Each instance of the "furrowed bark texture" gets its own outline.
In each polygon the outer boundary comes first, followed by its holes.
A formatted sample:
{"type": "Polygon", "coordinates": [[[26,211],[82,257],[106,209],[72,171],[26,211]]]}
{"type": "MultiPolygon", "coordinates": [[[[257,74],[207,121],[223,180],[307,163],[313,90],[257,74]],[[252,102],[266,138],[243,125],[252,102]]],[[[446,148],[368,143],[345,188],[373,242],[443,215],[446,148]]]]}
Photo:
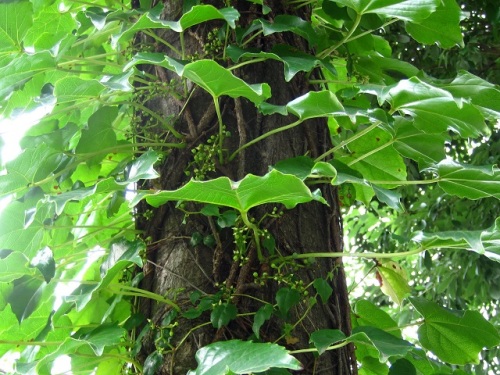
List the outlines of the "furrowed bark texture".
{"type": "MultiPolygon", "coordinates": [[[[211,295],[223,289],[225,298],[237,306],[239,314],[255,312],[262,306],[256,298],[276,304],[276,291],[284,285],[270,279],[262,286],[254,281],[253,273],[276,273],[268,264],[259,264],[254,246],[249,246],[247,252],[248,262],[233,262],[234,240],[231,228],[218,229],[215,221],[202,215],[187,216],[172,203],[160,206],[148,220],[140,215],[150,208],[143,202],[139,207],[138,226],[145,231],[152,244],[148,249],[143,288],[174,298],[183,311],[193,307],[188,295],[195,290],[211,295]],[[190,246],[190,238],[194,232],[214,236],[215,246],[190,246]]],[[[313,265],[282,269],[287,274],[294,273],[306,286],[318,277],[329,280],[334,293],[326,305],[319,301],[310,309],[306,298],[292,310],[289,319],[273,317],[261,328],[261,340],[275,341],[291,350],[309,347],[309,335],[315,330],[329,328],[342,330],[347,336],[350,332],[350,310],[341,259],[318,259],[313,265]],[[285,323],[296,325],[288,335],[283,335],[285,323]]],[[[269,230],[276,240],[276,251],[284,255],[322,251],[342,252],[342,226],[336,190],[331,187],[324,187],[322,193],[330,206],[316,202],[300,205],[291,210],[285,210],[283,216],[263,220],[261,225],[269,230]]],[[[220,131],[212,98],[200,88],[195,88],[188,82],[191,94],[188,100],[165,96],[151,99],[146,105],[165,118],[175,118],[175,127],[185,135],[187,148],[170,150],[161,167],[160,189],[177,189],[190,179],[185,172],[193,168],[193,154],[191,149],[220,131]]],[[[231,163],[216,163],[216,171],[208,175],[207,179],[225,175],[234,180],[239,180],[247,174],[264,175],[272,165],[283,159],[302,155],[319,156],[331,146],[325,119],[309,121],[289,130],[274,135],[245,149],[231,163]]],[[[161,374],[184,374],[190,369],[196,368],[195,353],[201,347],[215,341],[237,338],[245,340],[252,336],[253,315],[242,316],[232,321],[227,327],[217,330],[211,326],[209,310],[195,320],[176,317],[178,323],[171,341],[173,350],[166,355],[161,374]]],[[[241,145],[273,129],[293,122],[296,118],[280,116],[261,116],[253,104],[244,99],[223,98],[219,100],[224,124],[231,135],[224,140],[224,148],[229,155],[241,145]]],[[[232,72],[250,83],[268,82],[272,89],[271,103],[282,105],[311,90],[304,76],[299,74],[290,82],[285,82],[282,63],[266,62],[244,67],[232,72]]],[[[308,353],[297,357],[305,367],[301,374],[333,374],[340,375],[356,373],[352,346],[326,352],[318,357],[308,353]]],[[[217,27],[226,27],[222,23],[215,22],[194,27],[183,35],[187,55],[206,56],[207,33],[217,27]]],[[[274,11],[268,15],[262,16],[260,9],[246,0],[232,3],[242,14],[240,22],[250,24],[255,17],[267,17],[271,21],[277,14],[292,13],[279,1],[266,2],[274,11]]],[[[306,52],[307,43],[293,34],[274,34],[253,40],[254,46],[264,51],[271,49],[274,44],[286,44],[306,52]]],[[[159,325],[171,307],[145,299],[141,305],[142,313],[159,325]]],[[[165,19],[179,19],[183,1],[169,1],[164,4],[165,19]]],[[[165,82],[178,81],[178,77],[160,67],[140,67],[165,82]]],[[[274,209],[270,204],[251,211],[249,215],[258,220],[274,209]]],[[[163,31],[158,34],[172,45],[179,46],[179,34],[163,31]]],[[[154,348],[154,338],[151,334],[146,339],[142,354],[145,358],[154,348]]],[[[199,211],[201,205],[187,204],[186,211],[199,211]]],[[[171,54],[167,49],[158,47],[159,51],[171,54]]],[[[297,14],[306,19],[307,14],[297,14]]],[[[310,297],[315,292],[310,288],[310,297]]],[[[226,61],[218,60],[224,66],[226,61]]]]}

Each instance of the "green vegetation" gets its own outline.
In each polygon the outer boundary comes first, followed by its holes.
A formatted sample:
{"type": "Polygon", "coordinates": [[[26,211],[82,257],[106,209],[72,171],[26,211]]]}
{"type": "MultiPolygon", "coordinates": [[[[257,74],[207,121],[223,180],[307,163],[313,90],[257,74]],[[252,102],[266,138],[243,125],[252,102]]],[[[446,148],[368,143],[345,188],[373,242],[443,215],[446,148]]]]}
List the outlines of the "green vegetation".
{"type": "Polygon", "coordinates": [[[199,366],[188,374],[288,374],[301,369],[313,374],[315,366],[300,362],[353,346],[361,375],[495,374],[499,372],[500,224],[499,210],[500,188],[500,98],[498,57],[500,16],[494,0],[463,3],[464,14],[455,0],[290,0],[284,15],[271,1],[222,1],[219,7],[198,1],[184,1],[179,14],[164,15],[162,2],[102,0],[87,2],[56,0],[14,0],[0,3],[0,164],[0,373],[31,374],[81,373],[86,374],[138,374],[175,373],[163,367],[165,354],[174,356],[199,329],[210,326],[221,332],[237,319],[245,319],[246,336],[217,337],[192,355],[199,366]],[[253,287],[279,286],[271,301],[222,279],[213,285],[214,293],[188,288],[159,293],[144,285],[150,252],[162,241],[148,236],[138,223],[151,223],[157,209],[169,204],[188,218],[196,216],[210,223],[211,233],[194,232],[182,239],[192,247],[224,252],[238,269],[247,269],[253,287]],[[346,245],[343,252],[326,249],[284,251],[269,223],[303,206],[333,205],[323,190],[332,188],[342,206],[346,245]],[[257,176],[241,167],[242,178],[225,172],[243,159],[253,147],[311,123],[322,120],[330,138],[326,151],[301,153],[269,165],[269,172],[257,176]],[[313,308],[327,304],[339,292],[331,286],[343,257],[351,306],[351,333],[336,327],[310,330],[305,344],[296,332],[313,308]],[[230,98],[235,107],[254,108],[260,117],[279,119],[285,123],[252,138],[252,132],[239,127],[240,142],[235,142],[222,101],[230,98]],[[272,82],[256,82],[243,69],[271,62],[280,66],[282,83],[306,82],[304,91],[287,103],[278,103],[272,82]],[[196,133],[201,124],[183,117],[202,91],[214,109],[213,132],[196,133]],[[336,266],[327,274],[306,282],[298,276],[328,258],[336,266]],[[166,189],[159,176],[167,168],[180,168],[186,183],[166,189]],[[146,299],[165,309],[160,322],[143,314],[140,303],[146,299]],[[188,41],[199,29],[211,28],[199,52],[192,53],[188,41]],[[178,102],[179,112],[167,115],[150,104],[159,98],[178,102]],[[280,337],[269,339],[262,329],[273,319],[279,323],[280,337]],[[265,40],[292,34],[298,45],[266,44],[265,40]],[[193,155],[184,165],[168,165],[175,152],[193,155]],[[259,304],[253,311],[243,313],[238,302],[243,296],[259,304]],[[231,249],[220,247],[222,233],[230,237],[231,249]],[[177,36],[178,43],[171,42],[162,32],[177,36]],[[267,48],[253,48],[256,40],[267,48]],[[60,364],[70,358],[70,369],[60,364]],[[376,277],[381,284],[369,285],[376,277]]]}

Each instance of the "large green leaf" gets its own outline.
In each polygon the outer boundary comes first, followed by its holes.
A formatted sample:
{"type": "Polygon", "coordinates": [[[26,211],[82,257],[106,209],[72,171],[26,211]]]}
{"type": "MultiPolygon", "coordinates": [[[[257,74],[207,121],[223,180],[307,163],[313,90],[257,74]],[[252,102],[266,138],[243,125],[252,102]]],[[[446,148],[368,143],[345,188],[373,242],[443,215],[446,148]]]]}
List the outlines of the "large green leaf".
{"type": "Polygon", "coordinates": [[[84,350],[81,349],[91,349],[91,352],[86,356],[88,361],[93,358],[90,353],[94,354],[96,359],[103,354],[104,348],[108,346],[113,347],[120,343],[126,331],[122,328],[115,325],[101,326],[83,337],[75,338],[69,337],[67,338],[49,354],[43,357],[36,365],[36,373],[42,375],[50,375],[52,366],[56,358],[62,355],[74,354],[84,350]]]}
{"type": "Polygon", "coordinates": [[[459,230],[429,233],[423,232],[416,233],[412,240],[427,249],[437,249],[442,248],[470,250],[486,256],[491,259],[500,262],[500,218],[498,218],[493,226],[485,230],[469,231],[463,231],[459,230]]]}
{"type": "Polygon", "coordinates": [[[263,58],[276,60],[283,62],[284,68],[285,79],[288,83],[298,72],[309,72],[319,66],[327,68],[332,72],[334,72],[333,66],[327,61],[306,53],[295,50],[286,45],[277,45],[272,48],[270,52],[265,52],[254,49],[248,50],[242,49],[236,46],[229,46],[226,50],[227,55],[235,62],[236,62],[243,58],[250,57],[263,58]]]}
{"type": "Polygon", "coordinates": [[[452,129],[463,137],[478,137],[482,135],[488,135],[490,132],[481,114],[478,109],[468,102],[455,98],[447,91],[424,82],[414,77],[408,80],[402,80],[396,85],[390,88],[382,98],[388,101],[391,105],[393,111],[398,111],[403,114],[411,116],[414,120],[414,125],[419,129],[427,133],[442,133],[452,129]]]}
{"type": "Polygon", "coordinates": [[[240,374],[259,373],[274,368],[285,368],[293,370],[302,370],[301,364],[282,347],[275,344],[267,343],[255,343],[247,341],[233,340],[222,342],[216,342],[200,349],[196,352],[197,369],[189,371],[187,375],[213,375],[240,374]]]}
{"type": "Polygon", "coordinates": [[[32,23],[32,17],[33,7],[30,1],[25,0],[23,1],[2,1],[0,4],[0,52],[12,52],[21,50],[21,43],[26,33],[30,30],[32,23]]]}
{"type": "Polygon", "coordinates": [[[406,31],[416,40],[420,43],[427,44],[432,44],[436,43],[443,48],[450,48],[459,45],[463,46],[463,42],[462,31],[459,24],[460,20],[461,12],[460,8],[455,0],[443,0],[436,10],[426,19],[418,23],[406,23],[406,31]]]}
{"type": "Polygon", "coordinates": [[[436,83],[437,86],[449,92],[456,98],[463,98],[469,101],[474,105],[487,117],[494,121],[496,121],[500,116],[500,89],[496,86],[470,73],[464,71],[460,71],[456,78],[448,83],[436,83]]]}
{"type": "Polygon", "coordinates": [[[171,191],[160,191],[154,194],[146,193],[138,196],[131,204],[137,203],[139,199],[144,199],[153,206],[157,207],[169,201],[176,200],[182,200],[219,205],[233,208],[241,212],[245,212],[256,206],[268,203],[282,203],[288,208],[292,208],[300,203],[304,203],[314,200],[323,200],[319,197],[314,196],[302,180],[292,175],[283,174],[277,170],[273,170],[262,177],[249,174],[240,181],[235,182],[226,177],[222,177],[207,181],[200,181],[192,180],[179,189],[171,191]]]}
{"type": "Polygon", "coordinates": [[[19,278],[26,275],[32,276],[36,273],[36,269],[32,267],[29,267],[29,261],[25,255],[18,251],[14,251],[4,258],[1,258],[0,265],[0,282],[10,282],[19,278]]]}
{"type": "Polygon", "coordinates": [[[235,98],[238,97],[245,97],[257,105],[271,96],[270,88],[268,84],[248,84],[236,76],[213,60],[199,60],[192,62],[184,62],[173,59],[163,54],[155,53],[138,53],[132,59],[124,68],[126,70],[134,65],[141,64],[150,64],[162,66],[170,70],[174,71],[180,76],[190,80],[206,90],[215,98],[225,95],[235,98]]]}
{"type": "Polygon", "coordinates": [[[469,199],[477,199],[489,197],[500,199],[500,169],[494,166],[477,166],[460,164],[451,160],[443,160],[435,167],[428,168],[429,170],[437,172],[438,176],[438,184],[443,190],[449,194],[469,199]]]}
{"type": "Polygon", "coordinates": [[[70,12],[61,12],[56,3],[50,6],[45,6],[41,11],[37,13],[32,26],[28,31],[24,39],[24,43],[26,47],[34,48],[35,51],[39,52],[45,50],[52,50],[52,53],[56,55],[61,46],[63,39],[67,38],[76,39],[73,30],[77,28],[77,23],[70,12]]]}
{"type": "Polygon", "coordinates": [[[394,141],[393,148],[403,156],[417,161],[421,169],[441,161],[445,159],[445,136],[441,134],[428,134],[418,129],[414,126],[412,121],[407,120],[402,117],[397,116],[395,119],[395,125],[396,133],[394,137],[394,141]]]}
{"type": "Polygon", "coordinates": [[[310,45],[316,45],[319,41],[321,36],[311,25],[311,23],[297,16],[281,14],[279,14],[271,22],[263,19],[259,19],[254,22],[260,23],[262,27],[264,35],[267,36],[276,33],[291,32],[300,36],[307,40],[310,45]]]}
{"type": "MultiPolygon", "coordinates": [[[[384,181],[404,181],[406,178],[406,167],[402,158],[392,145],[394,141],[389,133],[377,128],[367,133],[363,136],[349,143],[349,152],[337,158],[339,161],[347,165],[351,168],[361,173],[365,179],[379,185],[384,184],[384,181]]],[[[382,185],[388,188],[394,187],[393,183],[386,186],[382,185]]]]}
{"type": "Polygon", "coordinates": [[[118,107],[102,107],[95,112],[88,120],[88,127],[82,131],[81,137],[77,147],[76,148],[76,153],[81,154],[97,154],[88,160],[89,163],[99,163],[106,155],[106,153],[102,153],[103,150],[107,150],[116,145],[116,135],[113,126],[118,116],[118,107]]]}
{"type": "Polygon", "coordinates": [[[0,218],[0,247],[4,249],[8,249],[22,252],[27,258],[31,259],[39,249],[43,247],[44,234],[46,231],[44,223],[46,219],[52,216],[55,212],[46,208],[38,209],[35,213],[34,209],[39,201],[43,198],[44,194],[40,189],[36,188],[31,190],[20,200],[10,202],[2,211],[0,218]]]}
{"type": "Polygon", "coordinates": [[[41,52],[32,55],[24,54],[20,54],[17,56],[12,56],[8,64],[0,67],[0,98],[4,99],[9,94],[20,87],[37,74],[55,68],[55,58],[48,52],[41,52]]]}
{"type": "Polygon", "coordinates": [[[490,323],[477,311],[451,311],[443,308],[431,301],[421,298],[410,298],[411,303],[424,318],[424,323],[419,327],[418,332],[419,340],[423,347],[433,352],[440,359],[445,362],[463,365],[469,363],[479,363],[478,353],[485,347],[492,347],[500,344],[500,336],[494,326],[490,323]]]}
{"type": "Polygon", "coordinates": [[[439,0],[330,0],[353,9],[359,14],[373,13],[385,16],[386,17],[395,17],[407,21],[420,22],[427,18],[436,9],[440,2],[439,0]]]}
{"type": "Polygon", "coordinates": [[[235,22],[240,16],[239,12],[232,7],[220,9],[218,9],[211,5],[194,5],[188,12],[184,13],[178,21],[169,21],[162,19],[163,5],[160,4],[144,14],[130,27],[120,34],[119,40],[124,40],[125,37],[132,35],[142,30],[149,29],[170,29],[179,33],[191,27],[204,22],[212,20],[221,19],[226,21],[230,27],[235,28],[235,22]]]}
{"type": "Polygon", "coordinates": [[[93,79],[85,79],[75,76],[69,76],[59,80],[55,83],[54,94],[56,97],[59,104],[66,102],[81,100],[97,99],[100,94],[105,90],[105,86],[97,80],[93,79]]]}

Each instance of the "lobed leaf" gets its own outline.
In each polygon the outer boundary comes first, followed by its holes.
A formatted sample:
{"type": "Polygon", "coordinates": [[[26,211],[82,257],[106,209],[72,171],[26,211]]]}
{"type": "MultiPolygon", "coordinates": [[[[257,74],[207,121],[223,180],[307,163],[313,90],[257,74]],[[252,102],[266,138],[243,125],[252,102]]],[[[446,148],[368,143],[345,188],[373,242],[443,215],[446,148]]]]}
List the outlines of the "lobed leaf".
{"type": "Polygon", "coordinates": [[[427,249],[440,248],[463,249],[470,250],[480,254],[484,255],[493,260],[500,262],[500,218],[497,218],[495,224],[490,228],[484,230],[470,231],[460,231],[462,230],[428,233],[418,232],[411,240],[418,243],[423,247],[427,249]]]}
{"type": "Polygon", "coordinates": [[[240,97],[245,97],[255,104],[259,104],[271,96],[270,86],[266,83],[262,84],[249,84],[234,75],[227,69],[223,67],[213,60],[199,60],[192,62],[183,62],[158,53],[138,53],[132,59],[124,68],[124,71],[135,65],[140,64],[148,64],[159,65],[175,72],[180,76],[190,80],[204,89],[208,92],[215,98],[225,95],[235,98],[240,97]]]}
{"type": "Polygon", "coordinates": [[[463,137],[478,137],[482,135],[487,135],[491,132],[485,123],[484,118],[476,107],[465,101],[456,100],[449,92],[413,77],[408,80],[403,80],[394,86],[388,89],[379,99],[387,100],[391,105],[393,111],[398,111],[405,115],[411,116],[414,121],[414,126],[423,131],[430,134],[443,133],[449,130],[456,132],[463,137]]]}
{"type": "Polygon", "coordinates": [[[134,205],[141,199],[145,199],[151,205],[157,207],[169,201],[185,200],[234,208],[243,213],[256,206],[268,203],[281,203],[290,209],[301,203],[305,203],[314,200],[325,201],[320,197],[314,196],[302,180],[294,176],[282,173],[276,170],[272,171],[261,177],[249,174],[239,181],[235,182],[226,177],[222,177],[207,181],[200,181],[192,180],[179,189],[171,191],[160,191],[154,194],[144,193],[136,197],[130,204],[134,205]]]}
{"type": "Polygon", "coordinates": [[[196,354],[197,368],[188,372],[188,375],[205,375],[240,374],[259,373],[274,368],[284,368],[294,370],[301,370],[302,366],[299,361],[289,354],[284,347],[275,344],[267,343],[255,343],[247,341],[233,340],[218,342],[210,344],[198,350],[196,354]]]}
{"type": "Polygon", "coordinates": [[[493,197],[500,200],[500,169],[494,166],[477,166],[461,164],[451,160],[443,160],[436,166],[428,169],[437,172],[438,176],[438,184],[446,193],[473,200],[488,197],[493,197]]]}
{"type": "Polygon", "coordinates": [[[285,80],[288,82],[299,72],[309,72],[318,67],[324,67],[334,74],[335,74],[335,69],[328,61],[300,51],[297,51],[286,45],[274,45],[270,52],[265,52],[254,49],[248,50],[242,49],[236,46],[229,46],[226,50],[227,55],[235,62],[238,62],[240,59],[250,57],[271,59],[279,61],[283,63],[284,67],[285,80]]]}
{"type": "Polygon", "coordinates": [[[359,14],[373,13],[387,17],[394,17],[405,21],[409,21],[418,23],[429,17],[431,13],[435,11],[441,0],[330,0],[342,5],[344,5],[354,10],[359,14]]]}
{"type": "Polygon", "coordinates": [[[462,32],[460,25],[461,10],[455,0],[443,0],[432,14],[425,19],[417,23],[410,22],[406,24],[406,30],[414,39],[423,44],[437,44],[443,48],[451,48],[457,45],[463,46],[463,39],[462,32]]]}
{"type": "Polygon", "coordinates": [[[169,21],[162,18],[163,6],[164,5],[160,4],[159,5],[140,16],[138,20],[130,27],[121,33],[118,40],[123,41],[126,37],[134,34],[139,31],[149,29],[169,29],[179,33],[184,31],[191,27],[207,21],[219,19],[226,21],[231,28],[235,29],[235,21],[238,20],[240,15],[238,11],[232,7],[218,9],[211,5],[195,5],[188,11],[184,13],[178,21],[169,21]]]}

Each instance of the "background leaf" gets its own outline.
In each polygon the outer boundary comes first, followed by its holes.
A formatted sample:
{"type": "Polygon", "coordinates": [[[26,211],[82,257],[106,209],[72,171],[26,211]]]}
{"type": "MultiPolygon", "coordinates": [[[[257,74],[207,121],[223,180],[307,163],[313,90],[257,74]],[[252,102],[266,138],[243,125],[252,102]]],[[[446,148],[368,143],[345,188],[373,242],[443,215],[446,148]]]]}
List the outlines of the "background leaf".
{"type": "Polygon", "coordinates": [[[455,364],[479,363],[478,353],[485,347],[497,346],[500,342],[500,336],[494,327],[482,317],[479,312],[469,310],[460,312],[447,310],[441,307],[435,303],[421,298],[409,298],[412,304],[423,317],[425,321],[418,329],[418,335],[420,343],[427,349],[430,350],[439,357],[443,361],[455,364]]]}

